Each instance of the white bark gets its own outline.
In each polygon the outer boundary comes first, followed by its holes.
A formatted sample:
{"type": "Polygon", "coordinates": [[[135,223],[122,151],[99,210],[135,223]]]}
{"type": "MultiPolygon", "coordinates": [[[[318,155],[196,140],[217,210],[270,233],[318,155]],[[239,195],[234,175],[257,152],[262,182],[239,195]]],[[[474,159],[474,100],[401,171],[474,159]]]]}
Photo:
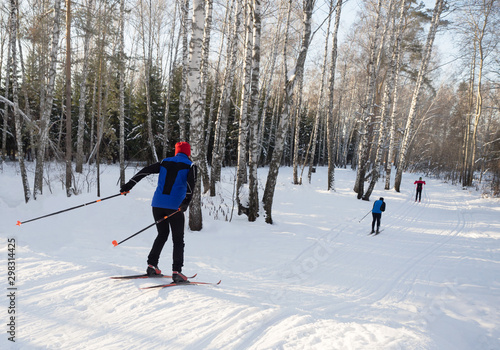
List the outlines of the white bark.
{"type": "Polygon", "coordinates": [[[222,87],[218,113],[215,128],[214,143],[212,155],[210,186],[210,196],[215,196],[215,185],[220,179],[221,168],[225,153],[227,126],[231,103],[231,93],[233,88],[234,78],[234,72],[237,61],[237,54],[238,44],[237,40],[239,27],[241,22],[241,7],[238,0],[236,4],[234,25],[232,34],[228,42],[228,63],[224,75],[224,82],[222,87]]]}
{"type": "MultiPolygon", "coordinates": [[[[311,181],[313,164],[317,145],[319,130],[319,125],[321,116],[324,112],[324,102],[323,102],[325,86],[325,79],[322,79],[320,89],[319,95],[311,138],[306,154],[299,181],[300,185],[302,182],[302,174],[307,164],[309,164],[308,178],[309,184],[311,181]]],[[[334,0],[330,0],[330,2],[327,28],[326,32],[325,45],[321,76],[325,78],[327,68],[330,28],[332,15],[334,8],[334,0]]],[[[343,2],[339,0],[335,8],[340,11],[343,2]]],[[[337,11],[337,17],[340,18],[340,13],[337,11]]]]}
{"type": "MultiPolygon", "coordinates": [[[[5,161],[7,156],[7,135],[9,115],[9,107],[8,103],[4,103],[3,117],[2,138],[2,161],[5,161]]],[[[7,100],[9,96],[10,82],[10,68],[12,65],[12,58],[11,54],[10,45],[7,54],[7,72],[5,82],[5,97],[7,100]]],[[[9,24],[10,22],[10,16],[9,18],[9,24]]]]}
{"type": "MultiPolygon", "coordinates": [[[[29,201],[31,197],[31,192],[29,186],[26,167],[25,164],[23,144],[22,121],[20,116],[18,90],[18,83],[16,78],[14,78],[12,82],[12,90],[14,106],[15,129],[18,158],[24,193],[25,202],[29,201]]],[[[17,14],[19,5],[17,0],[10,0],[10,48],[12,60],[12,75],[17,78],[17,68],[18,64],[16,47],[18,32],[17,14]]]]}
{"type": "Polygon", "coordinates": [[[169,120],[170,110],[171,94],[174,69],[176,66],[176,59],[178,51],[179,40],[177,40],[174,50],[175,31],[176,23],[177,23],[178,1],[176,1],[174,16],[171,32],[169,55],[169,70],[167,88],[165,102],[164,128],[163,133],[163,142],[162,159],[166,158],[167,155],[170,135],[169,120]]]}
{"type": "MultiPolygon", "coordinates": [[[[189,62],[187,78],[188,91],[190,98],[191,127],[190,132],[190,141],[192,148],[192,155],[193,161],[199,164],[203,161],[202,158],[203,153],[201,149],[204,145],[203,115],[202,94],[200,81],[201,75],[200,71],[202,55],[204,12],[204,0],[193,0],[192,34],[189,49],[189,62]]],[[[201,176],[198,176],[196,186],[190,206],[189,225],[190,229],[194,231],[200,231],[202,227],[201,198],[201,176]]]]}
{"type": "Polygon", "coordinates": [[[381,8],[382,4],[382,0],[378,0],[375,29],[374,28],[370,43],[370,49],[368,65],[368,77],[366,93],[366,98],[363,104],[362,108],[359,132],[358,157],[358,166],[356,180],[354,190],[357,194],[357,198],[361,200],[364,190],[364,186],[365,176],[368,164],[369,151],[368,132],[368,125],[373,116],[377,73],[376,64],[376,49],[378,46],[378,41],[380,34],[381,8]]]}
{"type": "Polygon", "coordinates": [[[66,52],[65,73],[66,77],[65,96],[66,94],[65,103],[66,129],[65,142],[65,160],[66,170],[65,185],[67,198],[71,196],[72,192],[71,188],[72,184],[72,115],[71,110],[72,100],[71,77],[71,0],[66,0],[66,52]]]}
{"type": "Polygon", "coordinates": [[[119,46],[118,50],[119,55],[118,64],[119,93],[119,155],[120,177],[120,186],[125,184],[125,134],[125,84],[125,54],[124,50],[125,40],[124,30],[125,14],[125,0],[120,0],[119,30],[119,46]]]}
{"type": "Polygon", "coordinates": [[[253,0],[252,6],[253,28],[253,41],[252,64],[251,87],[251,93],[250,108],[251,112],[249,117],[249,135],[248,139],[249,147],[249,197],[248,220],[255,221],[258,216],[259,209],[258,190],[258,178],[257,173],[259,148],[258,139],[259,93],[258,84],[259,86],[260,63],[260,48],[261,26],[261,7],[260,0],[253,0]]]}
{"type": "Polygon", "coordinates": [[[52,39],[50,57],[50,63],[48,75],[48,82],[45,88],[44,100],[42,104],[43,108],[41,112],[40,127],[40,132],[38,142],[38,151],[36,157],[34,188],[33,195],[36,200],[38,194],[43,194],[43,169],[45,158],[45,152],[49,141],[50,115],[51,115],[56,74],[57,58],[57,54],[59,50],[60,22],[60,4],[61,0],[55,0],[54,11],[54,21],[52,31],[52,39]]]}
{"type": "Polygon", "coordinates": [[[385,190],[390,190],[390,180],[391,176],[395,145],[395,136],[396,132],[395,127],[397,100],[399,89],[399,84],[398,86],[401,62],[401,44],[403,32],[404,17],[406,12],[406,0],[402,0],[401,2],[399,22],[398,24],[396,40],[393,47],[393,51],[391,61],[391,75],[394,75],[392,98],[392,102],[389,119],[389,132],[388,149],[386,167],[385,171],[386,175],[385,190]]]}
{"type": "MultiPolygon", "coordinates": [[[[392,95],[395,79],[396,81],[396,68],[397,52],[393,49],[390,62],[390,69],[389,76],[386,82],[384,92],[380,114],[378,140],[376,146],[376,153],[369,186],[363,197],[364,200],[369,200],[374,188],[380,177],[380,170],[381,165],[383,148],[386,142],[387,128],[387,115],[392,105],[392,95]]],[[[397,45],[395,42],[397,39],[396,15],[392,10],[394,6],[394,0],[391,0],[390,5],[389,14],[392,18],[391,33],[390,43],[394,49],[397,45]]],[[[401,9],[404,10],[404,6],[405,0],[403,0],[401,9]]]]}
{"type": "Polygon", "coordinates": [[[423,80],[427,72],[427,68],[432,52],[433,44],[440,20],[440,16],[442,12],[444,4],[444,0],[436,0],[435,6],[431,23],[420,67],[413,92],[410,109],[403,137],[398,160],[398,166],[395,179],[395,190],[399,192],[402,179],[402,173],[405,168],[407,155],[410,144],[410,140],[413,130],[413,122],[417,112],[417,108],[421,91],[423,80]]]}
{"type": "MultiPolygon", "coordinates": [[[[293,91],[296,83],[303,79],[304,67],[309,47],[311,35],[311,21],[315,0],[305,0],[303,11],[303,31],[300,50],[298,56],[293,74],[289,76],[286,68],[285,71],[284,104],[276,134],[276,142],[269,168],[268,176],[263,197],[264,201],[265,218],[266,222],[272,224],[272,206],[275,188],[281,160],[283,153],[285,139],[290,120],[290,110],[293,104],[293,91]]],[[[285,37],[284,52],[285,63],[286,61],[286,48],[288,35],[288,31],[285,37]]],[[[289,11],[291,11],[291,1],[289,4],[289,11]]],[[[289,16],[287,22],[287,29],[289,22],[289,16]]]]}
{"type": "Polygon", "coordinates": [[[184,0],[181,13],[182,13],[181,26],[182,50],[182,64],[181,91],[179,97],[178,126],[179,124],[179,141],[185,141],[189,138],[187,136],[186,115],[186,105],[187,93],[186,91],[188,87],[187,84],[188,55],[189,51],[188,40],[188,20],[189,4],[189,0],[184,0]]]}
{"type": "Polygon", "coordinates": [[[335,190],[334,181],[335,159],[334,155],[335,153],[333,148],[334,144],[333,136],[334,132],[333,111],[334,109],[333,104],[334,98],[335,78],[336,64],[338,49],[338,32],[342,6],[342,0],[337,0],[336,13],[334,28],[334,31],[332,35],[333,44],[332,45],[332,52],[329,82],[329,98],[328,96],[329,106],[327,116],[327,138],[328,160],[328,179],[327,190],[335,190]]]}
{"type": "Polygon", "coordinates": [[[80,84],[80,91],[79,110],[77,132],[76,168],[76,172],[81,173],[84,160],[84,137],[85,115],[87,99],[87,81],[89,70],[89,50],[92,33],[91,29],[93,16],[94,0],[89,0],[87,4],[86,20],[84,42],[83,62],[82,73],[82,80],[80,84]]]}
{"type": "Polygon", "coordinates": [[[244,58],[242,72],[243,78],[240,106],[238,142],[238,160],[237,169],[236,192],[236,199],[238,207],[238,214],[241,214],[243,209],[243,205],[240,200],[241,190],[244,184],[247,183],[247,155],[248,121],[248,114],[252,112],[249,111],[248,104],[250,93],[251,78],[252,58],[252,46],[253,38],[252,19],[250,7],[250,0],[245,0],[245,10],[246,16],[244,58]]]}
{"type": "Polygon", "coordinates": [[[205,19],[203,35],[202,52],[202,60],[200,70],[201,70],[200,79],[201,101],[202,125],[201,127],[203,139],[203,146],[200,144],[200,155],[198,165],[200,171],[197,173],[201,176],[203,185],[203,193],[209,190],[209,179],[207,157],[205,144],[206,116],[206,111],[205,107],[206,103],[206,96],[208,76],[208,67],[212,22],[213,0],[205,0],[205,19]]]}

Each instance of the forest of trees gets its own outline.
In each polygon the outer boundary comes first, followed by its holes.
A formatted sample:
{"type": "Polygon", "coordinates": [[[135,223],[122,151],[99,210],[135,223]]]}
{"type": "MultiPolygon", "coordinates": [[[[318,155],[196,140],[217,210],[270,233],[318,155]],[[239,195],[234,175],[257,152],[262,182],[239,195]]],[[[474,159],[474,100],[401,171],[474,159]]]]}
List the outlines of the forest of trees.
{"type": "Polygon", "coordinates": [[[385,177],[385,190],[400,190],[403,171],[417,171],[467,187],[487,182],[491,194],[500,196],[500,0],[417,1],[413,0],[360,0],[361,11],[353,13],[349,0],[70,0],[7,0],[0,5],[0,133],[2,162],[18,161],[26,202],[36,199],[44,190],[44,164],[59,162],[68,197],[83,191],[74,184],[75,175],[95,168],[97,193],[100,197],[99,164],[114,162],[120,164],[120,182],[125,183],[125,168],[132,162],[152,163],[172,154],[176,141],[190,141],[193,158],[200,168],[197,190],[190,208],[190,229],[201,230],[201,195],[215,196],[222,166],[236,167],[235,195],[239,212],[253,222],[260,214],[271,224],[274,192],[280,166],[292,166],[295,185],[311,180],[316,166],[328,166],[328,190],[335,190],[335,168],[351,168],[357,173],[352,194],[368,201],[376,183],[385,177]],[[258,167],[268,166],[266,184],[258,184],[258,167]],[[452,52],[443,52],[437,41],[453,47],[452,52]],[[33,162],[35,171],[28,172],[25,162],[33,162]]]}

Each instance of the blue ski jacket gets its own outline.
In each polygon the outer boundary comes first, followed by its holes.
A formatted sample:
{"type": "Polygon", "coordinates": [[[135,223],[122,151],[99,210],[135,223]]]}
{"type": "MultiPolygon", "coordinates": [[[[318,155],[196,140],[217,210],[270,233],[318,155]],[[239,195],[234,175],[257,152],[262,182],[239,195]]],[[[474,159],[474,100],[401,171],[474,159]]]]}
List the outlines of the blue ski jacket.
{"type": "Polygon", "coordinates": [[[133,176],[129,182],[131,188],[146,176],[153,174],[159,174],[157,187],[153,196],[152,205],[154,207],[177,210],[182,204],[188,206],[192,198],[197,175],[197,167],[189,158],[185,153],[178,153],[173,157],[165,158],[160,162],[150,165],[140,170],[137,174],[133,176]]]}
{"type": "Polygon", "coordinates": [[[373,206],[372,213],[376,213],[381,214],[384,210],[385,212],[385,203],[384,201],[379,199],[380,200],[375,201],[373,206]]]}
{"type": "Polygon", "coordinates": [[[155,207],[170,209],[178,209],[188,193],[191,195],[194,185],[191,186],[188,182],[188,175],[193,163],[184,153],[178,153],[176,156],[163,159],[160,163],[159,175],[158,180],[158,184],[153,197],[152,206],[155,207]]]}

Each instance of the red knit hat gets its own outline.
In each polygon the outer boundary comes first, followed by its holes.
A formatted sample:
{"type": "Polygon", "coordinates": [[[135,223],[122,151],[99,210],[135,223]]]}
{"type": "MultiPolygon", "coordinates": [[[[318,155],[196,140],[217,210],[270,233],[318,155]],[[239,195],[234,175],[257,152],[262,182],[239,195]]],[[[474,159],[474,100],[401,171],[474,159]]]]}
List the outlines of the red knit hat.
{"type": "Polygon", "coordinates": [[[175,155],[177,155],[177,153],[183,153],[187,155],[189,157],[191,154],[191,147],[189,143],[187,142],[177,142],[175,146],[175,155]]]}

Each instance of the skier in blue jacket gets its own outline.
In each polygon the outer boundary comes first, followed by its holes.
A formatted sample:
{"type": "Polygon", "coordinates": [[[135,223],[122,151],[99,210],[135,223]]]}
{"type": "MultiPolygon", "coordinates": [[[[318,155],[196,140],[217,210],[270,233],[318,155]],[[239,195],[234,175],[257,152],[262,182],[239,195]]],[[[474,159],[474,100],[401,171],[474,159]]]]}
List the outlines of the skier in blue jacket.
{"type": "Polygon", "coordinates": [[[146,272],[150,276],[161,275],[161,271],[158,267],[159,258],[162,250],[168,238],[170,230],[172,231],[173,251],[172,278],[174,282],[186,282],[187,278],[182,272],[184,257],[184,228],[185,220],[184,213],[187,209],[192,198],[197,175],[197,167],[189,158],[191,151],[190,143],[184,142],[178,142],[175,146],[175,156],[164,159],[160,162],[150,165],[142,169],[120,188],[120,193],[127,193],[143,178],[151,174],[159,174],[157,187],[152,200],[152,208],[154,219],[158,221],[167,216],[171,216],[156,224],[158,233],[147,259],[148,266],[146,272]]]}
{"type": "Polygon", "coordinates": [[[371,234],[375,233],[375,231],[377,235],[380,231],[380,223],[382,214],[385,210],[386,204],[383,197],[380,197],[380,199],[374,202],[374,204],[372,210],[372,217],[373,217],[371,234]],[[374,230],[375,228],[375,222],[377,225],[376,231],[374,230]]]}

